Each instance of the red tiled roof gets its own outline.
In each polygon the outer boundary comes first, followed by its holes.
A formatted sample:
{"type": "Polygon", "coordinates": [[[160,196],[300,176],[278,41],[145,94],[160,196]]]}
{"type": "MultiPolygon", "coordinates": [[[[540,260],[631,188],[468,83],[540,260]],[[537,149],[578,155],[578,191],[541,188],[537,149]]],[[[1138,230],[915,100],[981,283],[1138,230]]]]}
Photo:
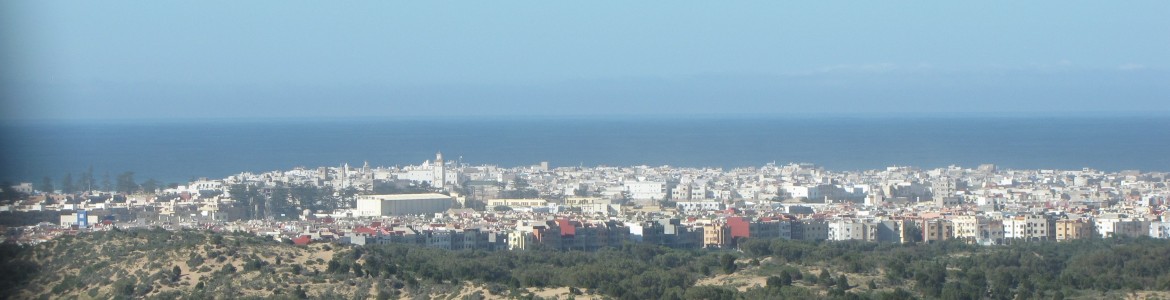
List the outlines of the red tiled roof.
{"type": "Polygon", "coordinates": [[[311,240],[310,236],[306,235],[300,235],[302,236],[292,239],[292,240],[295,245],[308,245],[311,241],[311,240]]]}
{"type": "Polygon", "coordinates": [[[361,226],[363,227],[354,228],[354,233],[364,234],[368,234],[373,235],[378,233],[378,230],[368,227],[361,226]]]}
{"type": "Polygon", "coordinates": [[[575,236],[575,231],[576,227],[569,220],[565,219],[558,219],[557,222],[560,228],[561,235],[564,236],[571,236],[569,235],[575,236]]]}

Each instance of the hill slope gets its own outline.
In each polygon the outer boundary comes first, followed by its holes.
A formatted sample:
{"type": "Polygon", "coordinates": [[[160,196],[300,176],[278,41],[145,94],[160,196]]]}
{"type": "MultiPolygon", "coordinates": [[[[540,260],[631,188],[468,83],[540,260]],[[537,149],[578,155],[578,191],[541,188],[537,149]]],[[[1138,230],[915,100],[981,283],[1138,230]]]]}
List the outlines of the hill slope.
{"type": "Polygon", "coordinates": [[[851,242],[806,242],[779,240],[750,240],[741,244],[742,251],[679,250],[637,243],[593,252],[540,250],[491,252],[442,250],[399,245],[353,247],[322,244],[294,246],[247,234],[154,230],[91,232],[75,236],[66,236],[32,247],[0,246],[0,295],[15,299],[227,299],[272,298],[367,299],[372,298],[461,299],[527,298],[626,299],[866,299],[944,298],[949,299],[1074,298],[1141,298],[1170,299],[1170,241],[1147,239],[1101,239],[1056,243],[1021,243],[1009,246],[981,247],[955,243],[904,245],[851,242]]]}

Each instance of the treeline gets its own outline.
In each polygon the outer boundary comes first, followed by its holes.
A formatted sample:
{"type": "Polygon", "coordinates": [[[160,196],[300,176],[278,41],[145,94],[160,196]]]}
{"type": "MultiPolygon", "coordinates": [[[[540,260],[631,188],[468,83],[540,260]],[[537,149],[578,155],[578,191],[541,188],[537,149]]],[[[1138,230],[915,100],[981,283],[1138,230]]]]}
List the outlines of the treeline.
{"type": "Polygon", "coordinates": [[[493,284],[497,290],[536,287],[569,287],[593,291],[620,299],[765,299],[784,298],[899,299],[916,296],[928,298],[967,299],[1059,298],[1096,292],[1170,289],[1170,242],[1165,240],[1117,238],[1080,240],[1060,243],[1042,242],[989,247],[947,242],[924,245],[883,244],[862,242],[813,242],[782,240],[748,240],[741,245],[742,254],[701,250],[681,250],[641,244],[633,244],[591,252],[537,250],[492,252],[435,250],[402,245],[359,246],[330,260],[330,272],[368,276],[396,276],[400,278],[417,278],[439,283],[471,280],[493,284]],[[694,286],[698,279],[722,273],[731,273],[746,265],[741,261],[748,258],[754,263],[769,257],[785,266],[784,271],[761,275],[769,277],[768,286],[743,291],[717,286],[694,286]],[[881,290],[874,281],[849,283],[845,274],[884,276],[881,290]],[[817,266],[822,270],[820,275],[802,273],[792,266],[817,266]],[[827,294],[817,294],[815,285],[827,290],[827,294]],[[863,291],[852,288],[862,285],[871,287],[863,291]],[[792,284],[796,280],[806,283],[806,287],[792,284]],[[910,293],[902,287],[912,287],[910,293]]]}
{"type": "MultiPolygon", "coordinates": [[[[43,192],[51,192],[59,190],[63,193],[68,194],[98,190],[105,192],[113,192],[123,194],[129,194],[138,192],[155,193],[161,188],[167,187],[161,182],[154,179],[149,179],[141,183],[136,182],[134,176],[136,172],[128,171],[117,174],[112,181],[109,172],[105,172],[99,181],[95,177],[93,168],[91,167],[85,171],[81,172],[75,181],[72,173],[65,174],[61,179],[59,186],[54,185],[52,178],[48,177],[44,177],[40,182],[36,184],[36,190],[43,192]]],[[[172,188],[178,184],[171,184],[172,188]]]]}
{"type": "Polygon", "coordinates": [[[570,287],[594,290],[604,294],[626,299],[680,299],[686,289],[694,284],[696,280],[720,268],[717,255],[702,251],[686,251],[641,244],[629,244],[620,248],[610,248],[594,252],[544,250],[536,251],[448,251],[404,245],[386,245],[359,247],[337,254],[328,264],[328,272],[346,274],[406,278],[409,282],[415,278],[436,283],[471,281],[488,283],[493,292],[530,287],[570,287]]]}
{"type": "MultiPolygon", "coordinates": [[[[741,256],[731,251],[681,250],[646,244],[626,244],[619,248],[605,248],[595,252],[540,250],[487,252],[476,250],[449,251],[405,245],[390,244],[358,247],[337,254],[328,264],[327,272],[355,276],[394,278],[404,278],[410,284],[417,285],[416,279],[436,284],[447,284],[469,281],[488,283],[488,291],[497,294],[524,297],[524,288],[570,287],[571,294],[598,293],[618,299],[813,299],[826,297],[809,288],[793,285],[790,278],[785,284],[775,280],[766,286],[750,288],[742,292],[733,288],[707,285],[695,286],[698,280],[710,276],[737,272],[742,266],[736,261],[741,256]]],[[[900,290],[858,294],[845,292],[845,287],[827,297],[841,298],[905,299],[908,292],[900,290]]],[[[840,286],[850,286],[836,283],[845,280],[843,276],[832,280],[822,279],[827,284],[840,286]]],[[[816,283],[818,278],[813,276],[805,281],[816,283]]]]}
{"type": "Polygon", "coordinates": [[[314,211],[328,211],[343,207],[353,207],[357,192],[353,189],[345,189],[337,192],[330,186],[319,187],[305,184],[280,184],[270,187],[264,187],[242,184],[229,186],[228,191],[243,211],[242,219],[263,219],[267,218],[282,219],[293,219],[300,215],[301,211],[307,209],[314,211]]]}
{"type": "Polygon", "coordinates": [[[843,272],[869,274],[883,274],[889,282],[897,285],[903,282],[913,282],[917,291],[928,298],[965,299],[1059,298],[1088,291],[1149,290],[1169,291],[1170,284],[1170,241],[1145,237],[1135,238],[1087,239],[1062,242],[1041,242],[1019,243],[1008,246],[976,246],[954,241],[923,245],[885,244],[857,242],[820,242],[752,240],[744,242],[740,247],[748,257],[771,257],[795,264],[812,265],[826,265],[843,272]]]}
{"type": "Polygon", "coordinates": [[[0,212],[0,226],[16,227],[23,226],[30,226],[45,222],[56,224],[60,219],[61,212],[55,211],[7,211],[5,212],[0,212]]]}
{"type": "Polygon", "coordinates": [[[373,293],[385,298],[458,290],[463,282],[485,284],[489,293],[505,297],[533,298],[529,288],[568,287],[571,294],[594,293],[617,299],[1011,299],[1109,298],[1123,296],[1133,291],[1170,291],[1170,241],[1146,238],[1093,239],[1064,242],[1038,242],[988,247],[952,242],[913,245],[854,242],[816,242],[754,239],[741,242],[739,251],[725,250],[674,249],[647,244],[631,244],[589,252],[548,250],[502,251],[461,250],[455,251],[396,244],[340,248],[331,259],[293,263],[294,256],[263,254],[294,247],[250,234],[154,230],[96,232],[64,237],[32,247],[0,246],[0,266],[10,271],[0,277],[0,294],[42,285],[40,294],[93,292],[102,286],[113,286],[120,296],[165,296],[155,291],[165,286],[179,289],[168,293],[230,296],[239,287],[285,296],[335,298],[335,292],[318,290],[342,282],[365,289],[349,295],[363,298],[373,293]],[[714,276],[742,273],[737,278],[766,278],[766,284],[743,288],[698,282],[714,276]],[[208,274],[193,287],[178,285],[176,264],[208,274]],[[148,257],[150,263],[141,270],[129,273],[109,266],[126,257],[148,257]],[[177,260],[167,252],[183,253],[177,260]],[[61,272],[81,267],[81,272],[61,272]],[[237,274],[259,274],[251,278],[237,274]]]}

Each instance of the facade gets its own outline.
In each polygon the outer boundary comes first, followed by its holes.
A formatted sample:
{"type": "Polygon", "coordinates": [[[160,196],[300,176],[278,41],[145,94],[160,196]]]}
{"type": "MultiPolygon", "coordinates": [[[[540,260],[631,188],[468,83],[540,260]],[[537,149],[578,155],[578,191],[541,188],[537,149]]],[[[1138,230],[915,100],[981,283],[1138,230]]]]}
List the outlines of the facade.
{"type": "Polygon", "coordinates": [[[690,183],[684,183],[676,186],[670,190],[671,199],[675,201],[687,201],[689,200],[694,201],[710,199],[709,191],[706,185],[690,183]]]}
{"type": "Polygon", "coordinates": [[[950,219],[954,227],[954,238],[963,240],[969,243],[975,243],[980,237],[980,223],[986,223],[985,218],[974,216],[960,216],[950,219]]]}
{"type": "Polygon", "coordinates": [[[1150,222],[1142,220],[1125,220],[1115,223],[1113,235],[1118,236],[1123,236],[1132,237],[1147,236],[1149,233],[1150,222]]]}
{"type": "Polygon", "coordinates": [[[714,223],[703,226],[703,246],[707,248],[720,248],[727,247],[730,243],[730,231],[729,227],[721,223],[714,223]]]}
{"type": "Polygon", "coordinates": [[[515,230],[508,233],[508,250],[519,250],[530,249],[541,246],[555,249],[560,247],[561,227],[554,221],[530,221],[518,223],[515,230]]]}
{"type": "Polygon", "coordinates": [[[703,211],[718,210],[722,209],[722,202],[714,201],[680,201],[676,203],[676,207],[681,211],[687,212],[692,211],[703,211]]]}
{"type": "Polygon", "coordinates": [[[811,220],[802,220],[791,223],[791,233],[792,239],[796,240],[819,241],[828,239],[828,227],[825,221],[811,220]]]}
{"type": "Polygon", "coordinates": [[[750,226],[751,236],[763,238],[772,238],[791,239],[791,224],[789,221],[769,220],[765,220],[763,221],[755,222],[750,226]]]}
{"type": "Polygon", "coordinates": [[[487,201],[487,208],[490,209],[499,206],[505,206],[514,208],[523,207],[542,207],[547,206],[548,202],[542,199],[493,199],[487,201]]]}
{"type": "Polygon", "coordinates": [[[704,233],[701,228],[694,228],[682,225],[679,219],[661,219],[657,221],[662,227],[663,232],[661,245],[676,248],[697,248],[701,247],[703,243],[704,233]]]}
{"type": "Polygon", "coordinates": [[[446,195],[434,193],[426,194],[409,194],[387,195],[362,195],[358,197],[355,216],[362,217],[369,217],[403,215],[430,214],[437,213],[445,211],[453,206],[454,200],[452,197],[446,195]]]}
{"type": "Polygon", "coordinates": [[[876,229],[877,241],[880,242],[906,243],[910,242],[911,236],[907,235],[906,228],[906,222],[901,220],[884,220],[882,221],[878,221],[872,224],[876,229]]]}
{"type": "Polygon", "coordinates": [[[99,216],[91,214],[85,211],[80,211],[72,213],[60,215],[59,220],[59,224],[66,227],[74,225],[81,227],[85,227],[92,226],[98,224],[100,220],[99,216]]]}
{"type": "Polygon", "coordinates": [[[634,222],[626,224],[629,229],[629,235],[630,241],[637,243],[646,243],[662,245],[665,232],[663,225],[658,222],[634,222]]]}
{"type": "Polygon", "coordinates": [[[641,182],[628,182],[624,183],[624,188],[626,192],[628,192],[631,199],[648,200],[650,199],[657,200],[665,199],[667,194],[666,183],[661,181],[645,181],[641,182]]]}
{"type": "Polygon", "coordinates": [[[1149,235],[1151,222],[1132,218],[1124,214],[1105,214],[1097,218],[1095,223],[1097,231],[1102,237],[1126,236],[1133,237],[1149,235]]]}
{"type": "Polygon", "coordinates": [[[923,242],[929,243],[932,242],[949,240],[954,237],[954,225],[949,220],[943,219],[932,219],[930,220],[925,220],[921,221],[921,228],[923,235],[923,242]]]}
{"type": "Polygon", "coordinates": [[[1041,241],[1049,239],[1049,222],[1045,216],[1027,215],[1008,218],[1003,219],[1004,231],[1004,238],[1009,240],[1024,241],[1041,241]]]}
{"type": "Polygon", "coordinates": [[[849,240],[858,240],[867,241],[876,240],[877,235],[875,226],[866,226],[870,224],[858,221],[852,220],[836,220],[827,223],[828,231],[828,240],[842,241],[849,240]]]}
{"type": "Polygon", "coordinates": [[[950,219],[954,227],[954,238],[963,240],[969,243],[985,245],[1001,244],[1004,237],[1003,220],[992,219],[981,216],[959,216],[950,219]]]}
{"type": "Polygon", "coordinates": [[[1156,222],[1150,222],[1149,232],[1149,236],[1155,238],[1165,239],[1170,238],[1170,222],[1166,221],[1158,221],[1156,222]]]}
{"type": "Polygon", "coordinates": [[[1055,241],[1063,241],[1087,238],[1096,236],[1094,223],[1078,219],[1079,220],[1057,220],[1055,227],[1055,241]]]}

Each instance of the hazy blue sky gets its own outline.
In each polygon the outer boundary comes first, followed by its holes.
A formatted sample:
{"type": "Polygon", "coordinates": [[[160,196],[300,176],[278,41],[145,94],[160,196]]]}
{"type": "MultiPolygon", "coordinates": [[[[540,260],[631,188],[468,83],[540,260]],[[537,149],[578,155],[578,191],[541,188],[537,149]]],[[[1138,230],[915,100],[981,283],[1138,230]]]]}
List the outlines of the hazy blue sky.
{"type": "Polygon", "coordinates": [[[807,1],[662,2],[609,1],[329,2],[269,1],[5,1],[0,8],[0,85],[5,119],[121,119],[434,116],[763,114],[768,115],[835,114],[1041,113],[1132,112],[1170,114],[1170,1],[807,1]]]}

